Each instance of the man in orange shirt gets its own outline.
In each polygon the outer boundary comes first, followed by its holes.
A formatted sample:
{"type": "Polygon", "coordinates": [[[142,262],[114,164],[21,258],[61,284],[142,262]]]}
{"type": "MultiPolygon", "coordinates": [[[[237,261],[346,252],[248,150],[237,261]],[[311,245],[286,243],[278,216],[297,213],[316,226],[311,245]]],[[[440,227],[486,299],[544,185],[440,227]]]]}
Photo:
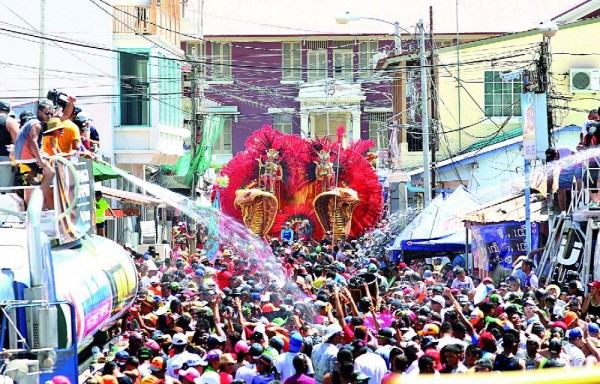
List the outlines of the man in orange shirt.
{"type": "Polygon", "coordinates": [[[66,119],[64,115],[61,119],[64,130],[64,134],[58,137],[58,145],[61,151],[65,153],[79,152],[81,144],[80,130],[76,124],[72,121],[76,116],[79,111],[79,108],[73,108],[73,112],[66,119]]]}

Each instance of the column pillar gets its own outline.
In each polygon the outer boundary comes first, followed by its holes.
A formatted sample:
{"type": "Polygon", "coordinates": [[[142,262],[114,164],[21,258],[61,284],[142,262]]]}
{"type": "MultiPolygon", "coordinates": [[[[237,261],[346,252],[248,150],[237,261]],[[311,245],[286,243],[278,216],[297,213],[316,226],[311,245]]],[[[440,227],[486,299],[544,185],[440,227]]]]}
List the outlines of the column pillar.
{"type": "Polygon", "coordinates": [[[358,108],[358,110],[352,110],[351,112],[352,124],[352,136],[351,136],[354,141],[356,141],[360,140],[361,136],[361,112],[358,108]]]}
{"type": "Polygon", "coordinates": [[[300,121],[301,132],[301,136],[306,138],[309,133],[309,112],[307,111],[301,111],[300,113],[301,123],[300,121]]]}

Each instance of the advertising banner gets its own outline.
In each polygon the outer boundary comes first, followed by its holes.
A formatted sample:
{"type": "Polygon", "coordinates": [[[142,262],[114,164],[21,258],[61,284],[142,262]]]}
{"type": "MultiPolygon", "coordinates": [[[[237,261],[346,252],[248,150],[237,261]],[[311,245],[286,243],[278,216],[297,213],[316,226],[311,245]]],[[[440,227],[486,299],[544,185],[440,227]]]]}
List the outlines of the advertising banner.
{"type": "MultiPolygon", "coordinates": [[[[489,271],[494,271],[498,265],[508,269],[513,269],[513,260],[521,256],[526,254],[525,235],[526,237],[525,223],[521,222],[506,222],[508,223],[491,224],[472,227],[473,240],[472,247],[476,260],[477,267],[486,269],[489,271]]],[[[539,236],[538,227],[538,223],[531,223],[532,243],[531,245],[532,249],[536,248],[539,236]]]]}
{"type": "Polygon", "coordinates": [[[521,95],[522,126],[523,136],[523,156],[525,160],[535,160],[536,158],[535,120],[534,93],[528,92],[521,95]]]}

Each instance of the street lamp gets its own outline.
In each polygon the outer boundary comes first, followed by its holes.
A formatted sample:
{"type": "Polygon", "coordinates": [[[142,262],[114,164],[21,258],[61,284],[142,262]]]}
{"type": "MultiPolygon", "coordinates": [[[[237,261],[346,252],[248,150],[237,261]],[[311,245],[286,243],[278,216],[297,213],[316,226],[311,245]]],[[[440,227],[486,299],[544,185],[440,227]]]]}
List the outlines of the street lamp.
{"type": "Polygon", "coordinates": [[[338,24],[347,24],[353,21],[358,21],[362,19],[368,20],[372,20],[389,24],[394,26],[394,53],[399,54],[401,53],[401,46],[400,25],[399,21],[391,22],[383,19],[368,17],[364,17],[355,15],[351,15],[348,11],[342,16],[334,18],[338,24]]]}

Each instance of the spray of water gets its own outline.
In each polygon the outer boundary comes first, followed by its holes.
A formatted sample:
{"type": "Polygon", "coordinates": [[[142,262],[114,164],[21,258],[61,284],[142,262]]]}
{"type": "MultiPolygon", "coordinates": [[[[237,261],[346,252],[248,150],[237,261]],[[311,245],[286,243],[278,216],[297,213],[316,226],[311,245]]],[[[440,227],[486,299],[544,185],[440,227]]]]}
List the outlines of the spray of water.
{"type": "Polygon", "coordinates": [[[261,271],[268,273],[286,293],[290,293],[297,297],[302,296],[296,284],[288,279],[278,259],[274,256],[270,247],[265,241],[254,234],[234,219],[229,217],[213,207],[199,207],[189,198],[152,183],[140,179],[116,167],[110,165],[115,172],[146,192],[162,200],[167,204],[179,210],[192,220],[206,228],[210,226],[218,226],[218,240],[221,245],[233,249],[238,256],[248,259],[258,256],[261,271]]]}

